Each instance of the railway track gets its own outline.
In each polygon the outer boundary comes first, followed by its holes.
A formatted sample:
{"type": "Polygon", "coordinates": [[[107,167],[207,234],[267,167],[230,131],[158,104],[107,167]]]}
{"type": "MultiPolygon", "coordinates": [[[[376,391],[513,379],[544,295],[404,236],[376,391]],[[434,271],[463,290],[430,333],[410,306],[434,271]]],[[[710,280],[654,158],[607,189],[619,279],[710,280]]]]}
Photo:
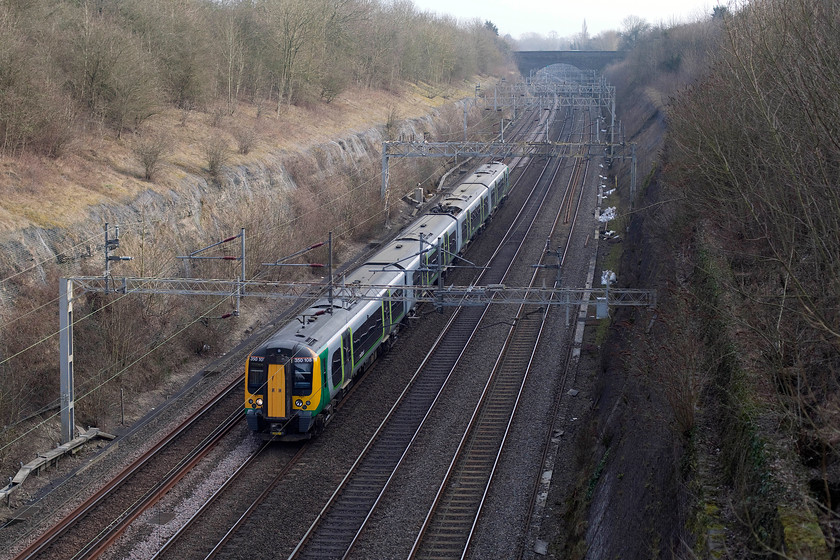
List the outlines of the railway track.
{"type": "MultiPolygon", "coordinates": [[[[238,527],[254,512],[278,482],[289,472],[308,444],[305,444],[295,457],[287,462],[278,475],[264,470],[262,475],[252,474],[259,470],[251,465],[259,462],[256,458],[259,453],[245,462],[206,503],[187,520],[184,526],[165,542],[153,558],[213,557],[233,535],[238,527]],[[248,481],[259,480],[272,480],[273,476],[273,480],[269,485],[256,499],[247,498],[251,503],[215,546],[211,547],[214,537],[208,538],[208,532],[212,534],[219,533],[218,529],[207,529],[206,525],[218,526],[221,518],[229,518],[232,510],[242,510],[240,505],[217,505],[235,501],[239,503],[243,502],[242,496],[249,495],[248,481]],[[237,495],[236,499],[226,499],[225,495],[237,495]],[[200,529],[193,529],[193,525],[201,525],[200,529]]],[[[353,385],[351,393],[359,387],[358,383],[353,385]]]]}
{"type": "Polygon", "coordinates": [[[293,446],[284,447],[272,446],[270,442],[265,442],[236,469],[221,486],[216,489],[192,516],[150,556],[150,560],[169,558],[213,558],[223,548],[230,538],[305,454],[310,444],[308,440],[293,446]],[[250,504],[243,510],[239,507],[243,501],[250,504]],[[255,479],[261,481],[260,485],[254,484],[255,479]]]}
{"type": "MultiPolygon", "coordinates": [[[[290,557],[295,558],[342,558],[350,550],[389,484],[474,335],[488,308],[461,308],[455,313],[402,396],[381,425],[290,557]]],[[[537,186],[522,209],[491,260],[490,268],[484,271],[479,280],[480,284],[502,283],[513,262],[526,240],[527,235],[547,196],[560,166],[556,166],[549,178],[537,182],[537,186]]]]}
{"type": "MultiPolygon", "coordinates": [[[[518,308],[499,357],[485,386],[438,490],[409,553],[408,558],[431,559],[464,558],[467,553],[509,434],[546,322],[549,309],[523,305],[518,308]]],[[[549,253],[550,242],[557,231],[560,218],[573,229],[578,216],[587,164],[584,160],[576,160],[562,205],[563,210],[557,214],[540,261],[543,266],[549,253]]],[[[545,268],[536,268],[528,285],[532,287],[551,281],[545,268]]],[[[564,252],[568,252],[571,235],[569,231],[564,252]]]]}
{"type": "Polygon", "coordinates": [[[208,405],[190,416],[165,438],[147,451],[60,521],[42,534],[17,555],[16,559],[42,558],[46,559],[93,558],[101,554],[121,533],[127,525],[177,483],[226,434],[243,418],[242,391],[241,381],[237,380],[231,383],[208,405]]]}

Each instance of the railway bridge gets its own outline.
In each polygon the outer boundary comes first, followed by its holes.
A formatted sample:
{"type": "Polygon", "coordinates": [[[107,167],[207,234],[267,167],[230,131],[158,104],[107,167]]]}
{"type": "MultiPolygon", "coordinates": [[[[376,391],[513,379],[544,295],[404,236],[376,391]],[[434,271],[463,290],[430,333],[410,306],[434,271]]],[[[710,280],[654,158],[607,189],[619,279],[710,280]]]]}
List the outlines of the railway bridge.
{"type": "Polygon", "coordinates": [[[513,54],[521,74],[527,77],[533,71],[554,64],[568,64],[576,67],[581,70],[594,70],[601,71],[610,64],[623,60],[625,56],[626,51],[518,51],[513,54]]]}

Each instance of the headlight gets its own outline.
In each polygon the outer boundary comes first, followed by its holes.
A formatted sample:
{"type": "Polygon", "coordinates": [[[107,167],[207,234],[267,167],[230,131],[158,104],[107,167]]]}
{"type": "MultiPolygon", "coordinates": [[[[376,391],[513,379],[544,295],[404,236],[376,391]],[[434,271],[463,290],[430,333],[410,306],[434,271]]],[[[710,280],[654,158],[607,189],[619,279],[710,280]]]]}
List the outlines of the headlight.
{"type": "Polygon", "coordinates": [[[295,406],[301,407],[303,405],[303,401],[301,399],[297,399],[295,402],[295,406]]]}
{"type": "Polygon", "coordinates": [[[263,399],[261,398],[257,398],[256,401],[256,405],[260,407],[263,405],[263,399]]]}

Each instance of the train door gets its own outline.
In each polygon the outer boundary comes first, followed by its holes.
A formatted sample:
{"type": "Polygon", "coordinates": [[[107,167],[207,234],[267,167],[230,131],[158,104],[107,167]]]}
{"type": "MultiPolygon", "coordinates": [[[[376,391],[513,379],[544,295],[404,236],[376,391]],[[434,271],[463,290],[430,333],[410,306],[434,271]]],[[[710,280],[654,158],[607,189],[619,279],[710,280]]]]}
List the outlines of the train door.
{"type": "Polygon", "coordinates": [[[290,370],[291,364],[290,360],[284,359],[282,363],[268,365],[268,372],[266,386],[266,396],[265,400],[266,412],[265,414],[267,418],[287,418],[291,409],[291,391],[288,390],[287,378],[287,374],[290,370]]]}
{"type": "Polygon", "coordinates": [[[389,332],[395,330],[405,314],[409,303],[405,300],[406,296],[406,292],[402,289],[398,289],[389,294],[397,301],[391,301],[390,312],[390,318],[388,327],[385,331],[389,332]]]}
{"type": "Polygon", "coordinates": [[[424,284],[431,285],[437,280],[438,272],[438,254],[440,249],[439,246],[440,240],[436,240],[424,254],[424,259],[426,272],[424,274],[424,284]]]}
{"type": "Polygon", "coordinates": [[[343,380],[343,367],[344,359],[341,344],[341,338],[339,338],[337,342],[337,348],[333,351],[330,363],[331,375],[330,379],[331,383],[330,393],[331,397],[337,393],[341,387],[343,380]]]}
{"type": "MultiPolygon", "coordinates": [[[[386,305],[387,305],[387,310],[383,309],[385,319],[384,324],[384,331],[386,334],[391,332],[393,330],[394,320],[394,307],[395,301],[389,300],[386,305]]],[[[393,297],[394,292],[388,289],[387,297],[393,297]]]]}
{"type": "Polygon", "coordinates": [[[342,364],[344,378],[345,384],[352,376],[352,353],[350,331],[349,329],[341,334],[341,342],[342,364]]]}
{"type": "Polygon", "coordinates": [[[450,247],[450,236],[449,232],[444,232],[441,241],[441,262],[444,267],[448,266],[451,262],[450,247]]]}
{"type": "Polygon", "coordinates": [[[479,199],[478,205],[474,207],[470,213],[470,239],[473,238],[483,222],[482,217],[482,213],[484,210],[484,202],[479,199]]]}
{"type": "Polygon", "coordinates": [[[469,233],[469,214],[465,212],[461,222],[461,226],[459,230],[460,238],[459,242],[456,248],[459,251],[465,247],[470,238],[469,233]]]}

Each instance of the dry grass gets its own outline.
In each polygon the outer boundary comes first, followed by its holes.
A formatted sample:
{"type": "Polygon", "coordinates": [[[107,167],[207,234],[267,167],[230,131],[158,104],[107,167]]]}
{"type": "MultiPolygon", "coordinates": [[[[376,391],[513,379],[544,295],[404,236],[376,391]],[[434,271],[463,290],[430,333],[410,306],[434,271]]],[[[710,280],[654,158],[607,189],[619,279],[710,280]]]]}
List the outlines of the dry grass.
{"type": "Polygon", "coordinates": [[[237,146],[235,131],[252,127],[256,139],[248,154],[231,154],[228,166],[257,161],[279,153],[301,151],[346,133],[385,124],[393,110],[408,119],[421,116],[454,98],[469,96],[473,84],[465,82],[447,91],[437,91],[438,96],[430,97],[428,91],[413,88],[399,94],[364,89],[348,90],[328,104],[306,107],[287,106],[279,117],[271,110],[260,111],[257,105],[240,103],[233,116],[222,118],[219,128],[214,128],[212,113],[191,112],[184,117],[183,110],[167,109],[144,124],[144,132],[166,134],[172,141],[171,150],[162,156],[163,162],[152,183],[143,180],[144,170],[134,154],[134,138],[117,139],[112,133],[96,129],[79,134],[63,156],[54,159],[30,155],[0,158],[0,231],[14,231],[28,226],[51,227],[67,227],[86,215],[85,209],[103,203],[128,203],[145,189],[176,189],[187,174],[206,175],[207,159],[203,146],[212,138],[221,136],[232,146],[237,146]]]}

